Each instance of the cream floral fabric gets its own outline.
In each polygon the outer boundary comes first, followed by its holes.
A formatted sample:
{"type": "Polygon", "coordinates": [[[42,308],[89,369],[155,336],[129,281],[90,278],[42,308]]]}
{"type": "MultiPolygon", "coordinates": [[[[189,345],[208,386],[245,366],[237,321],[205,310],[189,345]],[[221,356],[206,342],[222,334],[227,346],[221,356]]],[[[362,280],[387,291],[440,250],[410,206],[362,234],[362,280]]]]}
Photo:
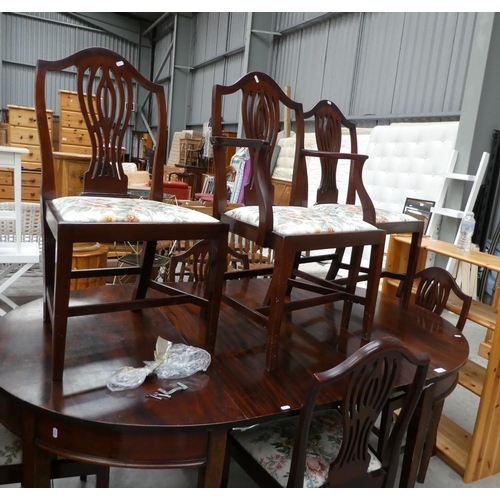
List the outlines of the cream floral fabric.
{"type": "MultiPolygon", "coordinates": [[[[361,206],[357,205],[329,204],[318,204],[311,207],[312,210],[324,214],[328,214],[335,217],[339,212],[342,213],[346,210],[354,218],[362,219],[363,214],[361,206]]],[[[381,209],[376,209],[376,224],[391,222],[415,222],[417,219],[409,215],[392,211],[381,209]]]]}
{"type": "Polygon", "coordinates": [[[5,465],[11,465],[18,464],[22,462],[22,447],[21,440],[7,429],[0,424],[0,466],[5,465]]]}
{"type": "MultiPolygon", "coordinates": [[[[231,432],[237,440],[251,455],[282,487],[286,487],[289,476],[295,431],[298,418],[288,418],[266,424],[262,424],[250,429],[241,431],[237,430],[231,432]]],[[[304,481],[304,487],[309,488],[323,487],[327,484],[330,464],[333,463],[340,449],[342,441],[342,418],[339,412],[335,410],[328,410],[314,415],[311,422],[308,445],[304,481]]],[[[375,456],[370,451],[370,461],[367,472],[372,472],[380,468],[381,464],[375,456]]]]}
{"type": "MultiPolygon", "coordinates": [[[[333,214],[309,208],[293,206],[273,206],[274,227],[273,231],[278,234],[284,236],[315,234],[333,233],[351,231],[366,231],[375,229],[373,226],[365,222],[357,216],[356,212],[338,210],[333,214]]],[[[246,206],[233,209],[226,212],[225,215],[254,226],[259,226],[259,210],[257,206],[246,206]]]]}
{"type": "Polygon", "coordinates": [[[152,222],[175,223],[180,222],[191,223],[195,222],[210,223],[218,223],[218,220],[206,214],[194,210],[165,203],[148,200],[131,198],[87,197],[76,196],[59,198],[52,201],[64,220],[70,222],[152,222]]]}

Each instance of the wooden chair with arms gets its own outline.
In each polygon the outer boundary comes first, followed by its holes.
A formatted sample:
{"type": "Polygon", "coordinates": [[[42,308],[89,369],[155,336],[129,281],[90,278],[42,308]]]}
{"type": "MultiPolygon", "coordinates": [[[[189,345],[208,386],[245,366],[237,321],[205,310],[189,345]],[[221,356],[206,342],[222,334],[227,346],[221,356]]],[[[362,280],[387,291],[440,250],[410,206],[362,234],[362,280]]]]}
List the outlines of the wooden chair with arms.
{"type": "MultiPolygon", "coordinates": [[[[346,119],[338,107],[331,100],[321,100],[312,109],[304,113],[305,119],[314,118],[316,142],[319,152],[339,152],[341,147],[342,133],[343,126],[349,131],[351,153],[357,154],[357,137],[355,124],[346,119]]],[[[424,222],[405,214],[375,208],[375,218],[374,225],[388,234],[403,233],[411,233],[412,236],[406,274],[394,273],[383,269],[380,277],[395,278],[401,280],[405,285],[411,281],[415,273],[419,250],[424,228],[424,222]],[[404,279],[408,275],[409,281],[404,279]]],[[[336,212],[339,208],[339,190],[336,182],[337,174],[338,160],[319,156],[322,170],[321,183],[318,188],[317,195],[317,202],[314,208],[323,213],[336,212]]],[[[339,269],[350,266],[342,263],[343,249],[339,249],[334,254],[301,258],[300,263],[332,259],[330,267],[325,278],[328,281],[342,282],[336,278],[339,269]]],[[[353,176],[358,175],[351,164],[345,204],[352,205],[349,209],[353,217],[362,220],[364,212],[363,203],[355,205],[360,192],[356,192],[356,180],[353,176]]],[[[410,287],[403,289],[405,305],[409,302],[410,287]]],[[[315,277],[299,271],[298,275],[318,282],[315,277]]],[[[307,190],[299,194],[300,199],[307,200],[307,190]]],[[[367,273],[367,268],[362,270],[367,273]]]]}
{"type": "Polygon", "coordinates": [[[343,362],[329,370],[313,375],[298,416],[261,424],[247,430],[234,430],[229,433],[227,447],[224,480],[229,476],[229,463],[231,456],[262,487],[394,487],[399,462],[401,443],[419,399],[426,379],[430,356],[426,354],[413,355],[397,338],[386,338],[375,340],[363,346],[343,362]],[[389,443],[381,456],[369,446],[370,436],[376,420],[397,384],[398,376],[403,372],[404,366],[412,376],[400,416],[392,430],[389,443]],[[338,387],[342,394],[342,399],[339,409],[319,409],[322,391],[328,391],[328,387],[338,387]]]}
{"type": "MultiPolygon", "coordinates": [[[[229,231],[274,251],[275,257],[269,290],[261,308],[248,307],[225,294],[223,300],[267,328],[266,367],[271,372],[276,364],[282,315],[287,311],[340,300],[344,301],[342,324],[347,327],[353,302],[365,304],[363,327],[365,334],[371,330],[378,289],[385,236],[385,231],[377,230],[367,221],[373,213],[369,198],[364,198],[365,220],[352,221],[346,213],[325,216],[308,208],[303,203],[292,206],[273,206],[273,187],[271,182],[270,163],[280,127],[280,106],[287,106],[294,114],[297,136],[291,199],[299,199],[292,194],[302,186],[307,187],[307,173],[305,163],[303,110],[301,103],[291,100],[269,76],[260,72],[251,72],[230,86],[214,85],[212,105],[212,141],[214,152],[215,184],[214,193],[214,216],[229,225],[229,231]],[[356,295],[357,268],[353,266],[347,285],[340,287],[317,286],[291,279],[296,257],[301,251],[340,247],[356,247],[354,252],[359,266],[364,245],[371,246],[371,266],[366,296],[356,295]],[[251,170],[250,180],[244,187],[245,206],[227,211],[225,147],[249,147],[251,170]],[[222,117],[227,100],[242,92],[242,116],[245,138],[224,138],[222,117]],[[289,288],[303,286],[319,294],[310,299],[285,303],[289,288]]],[[[269,269],[254,269],[249,271],[235,271],[226,273],[226,280],[260,276],[268,273],[269,269]]],[[[359,155],[345,155],[338,153],[323,153],[331,157],[353,160],[360,171],[366,158],[359,155]]]]}
{"type": "Polygon", "coordinates": [[[39,132],[42,164],[42,193],[44,286],[44,322],[51,322],[53,344],[52,360],[53,380],[62,380],[68,317],[81,315],[123,311],[139,311],[144,308],[184,303],[198,304],[206,314],[206,348],[212,348],[215,342],[224,272],[226,268],[227,226],[210,216],[185,208],[162,202],[162,190],[167,128],[164,88],[148,80],[120,55],[105,48],[89,48],[57,61],[37,61],[35,90],[37,123],[39,132]],[[92,155],[88,169],[84,175],[84,187],[81,196],[57,198],[56,193],[56,178],[52,145],[46,114],[46,81],[52,72],[61,72],[72,67],[76,67],[75,80],[79,105],[88,130],[92,147],[92,155]],[[151,167],[150,199],[135,199],[127,196],[127,177],[123,171],[120,153],[132,115],[134,97],[139,86],[152,94],[157,112],[156,145],[151,167]],[[201,295],[185,294],[174,287],[151,280],[151,275],[157,240],[209,239],[211,243],[210,277],[201,295]],[[73,243],[88,241],[143,241],[139,266],[71,270],[73,243]],[[110,276],[135,275],[137,280],[129,301],[98,304],[73,304],[70,299],[70,278],[110,276]],[[162,297],[148,295],[149,289],[165,293],[162,297]]]}
{"type": "MultiPolygon", "coordinates": [[[[445,310],[451,292],[463,303],[456,326],[461,332],[464,328],[472,301],[472,297],[466,294],[460,289],[452,275],[445,269],[435,266],[424,269],[414,275],[414,281],[418,283],[414,297],[415,304],[439,315],[445,310]]],[[[439,424],[445,400],[454,390],[458,381],[458,376],[440,381],[434,389],[430,422],[423,445],[423,449],[418,470],[417,481],[422,483],[424,482],[430,459],[434,452],[439,424]]],[[[393,418],[393,412],[401,406],[402,397],[395,395],[381,417],[379,442],[382,448],[387,441],[393,418]]],[[[402,297],[404,284],[401,282],[398,288],[397,296],[402,297]]]]}

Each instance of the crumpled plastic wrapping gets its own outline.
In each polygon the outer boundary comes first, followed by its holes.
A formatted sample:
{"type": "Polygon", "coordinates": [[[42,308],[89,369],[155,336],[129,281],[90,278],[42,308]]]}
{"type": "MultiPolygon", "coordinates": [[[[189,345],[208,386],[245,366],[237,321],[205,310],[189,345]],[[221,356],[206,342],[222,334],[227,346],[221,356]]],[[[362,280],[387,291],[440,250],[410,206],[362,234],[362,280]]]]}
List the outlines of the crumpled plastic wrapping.
{"type": "Polygon", "coordinates": [[[188,377],[199,371],[206,371],[211,361],[211,357],[209,353],[202,349],[183,344],[175,344],[160,337],[158,337],[154,354],[154,361],[144,362],[145,366],[140,368],[136,368],[129,366],[123,367],[114,372],[108,380],[107,385],[108,389],[112,392],[136,388],[140,386],[148,376],[154,373],[161,379],[178,379],[188,377]]]}
{"type": "Polygon", "coordinates": [[[209,353],[202,349],[183,344],[172,344],[168,356],[154,370],[156,375],[161,379],[176,379],[185,378],[199,371],[206,371],[211,361],[211,357],[209,353]]]}

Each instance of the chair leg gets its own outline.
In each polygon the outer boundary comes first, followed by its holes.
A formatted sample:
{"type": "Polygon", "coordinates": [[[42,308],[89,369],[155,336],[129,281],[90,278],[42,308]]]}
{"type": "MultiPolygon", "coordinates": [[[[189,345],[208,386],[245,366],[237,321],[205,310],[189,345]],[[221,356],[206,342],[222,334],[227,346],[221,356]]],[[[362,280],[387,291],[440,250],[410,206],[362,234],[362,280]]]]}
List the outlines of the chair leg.
{"type": "Polygon", "coordinates": [[[423,391],[416,409],[413,414],[407,431],[406,440],[401,470],[399,488],[414,487],[418,471],[422,450],[426,437],[427,430],[429,426],[435,393],[435,384],[432,384],[423,391]]]}
{"type": "Polygon", "coordinates": [[[109,488],[110,478],[110,468],[108,467],[100,467],[98,471],[96,473],[96,487],[99,488],[109,488]]]}
{"type": "MultiPolygon", "coordinates": [[[[355,294],[357,283],[357,278],[359,274],[364,246],[352,248],[351,258],[349,268],[349,272],[345,289],[348,294],[355,294]]],[[[348,328],[350,318],[352,309],[352,301],[345,299],[342,313],[341,326],[344,328],[348,328]]]]}
{"type": "Polygon", "coordinates": [[[384,249],[385,237],[385,233],[382,233],[379,243],[371,246],[369,271],[367,281],[366,296],[364,308],[363,325],[363,332],[366,336],[371,332],[373,324],[380,280],[384,249]]]}
{"type": "Polygon", "coordinates": [[[73,245],[69,239],[62,234],[57,241],[57,261],[55,278],[54,297],[52,308],[52,376],[53,380],[62,380],[63,375],[65,351],[70,294],[71,272],[73,245]]]}
{"type": "Polygon", "coordinates": [[[458,375],[451,379],[446,379],[441,381],[436,384],[434,397],[429,424],[423,446],[423,449],[418,471],[417,481],[422,484],[425,480],[427,470],[429,465],[430,459],[434,453],[435,449],[438,431],[439,423],[442,413],[445,399],[454,391],[458,382],[458,375]]]}
{"type": "Polygon", "coordinates": [[[50,318],[51,316],[49,303],[53,301],[53,295],[55,283],[55,262],[56,256],[55,247],[56,241],[49,227],[45,223],[44,228],[44,236],[43,234],[44,241],[42,258],[43,264],[43,321],[46,323],[50,322],[50,318]]]}
{"type": "Polygon", "coordinates": [[[157,243],[156,241],[148,241],[143,243],[143,246],[141,252],[141,273],[136,281],[134,292],[135,299],[144,299],[146,296],[148,288],[155,256],[157,243]]]}
{"type": "MultiPolygon", "coordinates": [[[[293,273],[292,273],[295,277],[295,271],[298,270],[300,261],[301,253],[302,252],[296,252],[294,260],[293,269],[293,273]]],[[[285,293],[288,298],[290,296],[293,288],[293,285],[289,284],[287,288],[285,293]]]]}
{"type": "Polygon", "coordinates": [[[333,259],[331,263],[325,278],[327,281],[331,281],[335,279],[340,269],[340,265],[342,261],[343,256],[345,252],[345,249],[337,249],[337,257],[333,259]]]}
{"type": "Polygon", "coordinates": [[[430,460],[434,453],[436,442],[439,424],[444,404],[444,399],[438,403],[434,405],[425,440],[417,476],[417,482],[424,483],[430,460]]]}
{"type": "Polygon", "coordinates": [[[227,488],[228,486],[229,475],[230,469],[231,459],[231,455],[229,452],[229,446],[230,445],[226,446],[226,450],[224,459],[224,463],[222,476],[221,485],[222,488],[227,488]]]}
{"type": "Polygon", "coordinates": [[[408,259],[408,263],[403,288],[403,307],[407,307],[410,300],[413,281],[416,271],[419,249],[421,244],[422,236],[422,232],[413,232],[412,235],[408,259]]]}
{"type": "Polygon", "coordinates": [[[224,284],[224,274],[227,269],[227,251],[228,247],[227,240],[227,236],[222,235],[220,239],[216,240],[211,240],[210,265],[206,287],[205,296],[208,302],[207,309],[206,336],[206,343],[208,351],[215,348],[216,337],[220,310],[220,306],[222,299],[222,292],[224,284]]]}
{"type": "Polygon", "coordinates": [[[270,296],[268,323],[267,321],[268,336],[266,350],[266,367],[267,371],[273,371],[276,367],[279,342],[279,338],[284,310],[285,297],[289,278],[292,272],[295,258],[295,252],[286,249],[284,244],[280,244],[275,250],[275,263],[270,286],[269,298],[270,296]]]}

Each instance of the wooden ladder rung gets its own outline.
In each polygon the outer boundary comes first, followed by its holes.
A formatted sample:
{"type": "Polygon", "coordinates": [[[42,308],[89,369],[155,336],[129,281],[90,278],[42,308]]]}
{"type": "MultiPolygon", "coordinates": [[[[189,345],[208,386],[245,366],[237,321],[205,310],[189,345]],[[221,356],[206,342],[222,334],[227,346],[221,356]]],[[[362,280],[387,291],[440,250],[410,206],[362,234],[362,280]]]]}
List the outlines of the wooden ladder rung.
{"type": "MultiPolygon", "coordinates": [[[[468,315],[468,319],[489,329],[495,329],[497,316],[498,316],[498,310],[486,304],[473,300],[468,315]]],[[[450,295],[446,308],[448,310],[457,314],[460,313],[462,306],[462,301],[453,295],[450,295]]]]}
{"type": "Polygon", "coordinates": [[[486,368],[480,365],[469,359],[459,373],[459,384],[475,394],[480,397],[482,392],[483,385],[486,372],[486,368]]]}
{"type": "Polygon", "coordinates": [[[491,347],[491,342],[489,341],[485,341],[480,343],[478,350],[478,355],[482,357],[487,360],[489,360],[490,353],[491,347]]]}
{"type": "Polygon", "coordinates": [[[438,457],[450,466],[454,470],[458,473],[463,476],[465,471],[468,456],[471,444],[471,434],[466,431],[452,420],[442,415],[440,421],[436,445],[438,457]]]}

